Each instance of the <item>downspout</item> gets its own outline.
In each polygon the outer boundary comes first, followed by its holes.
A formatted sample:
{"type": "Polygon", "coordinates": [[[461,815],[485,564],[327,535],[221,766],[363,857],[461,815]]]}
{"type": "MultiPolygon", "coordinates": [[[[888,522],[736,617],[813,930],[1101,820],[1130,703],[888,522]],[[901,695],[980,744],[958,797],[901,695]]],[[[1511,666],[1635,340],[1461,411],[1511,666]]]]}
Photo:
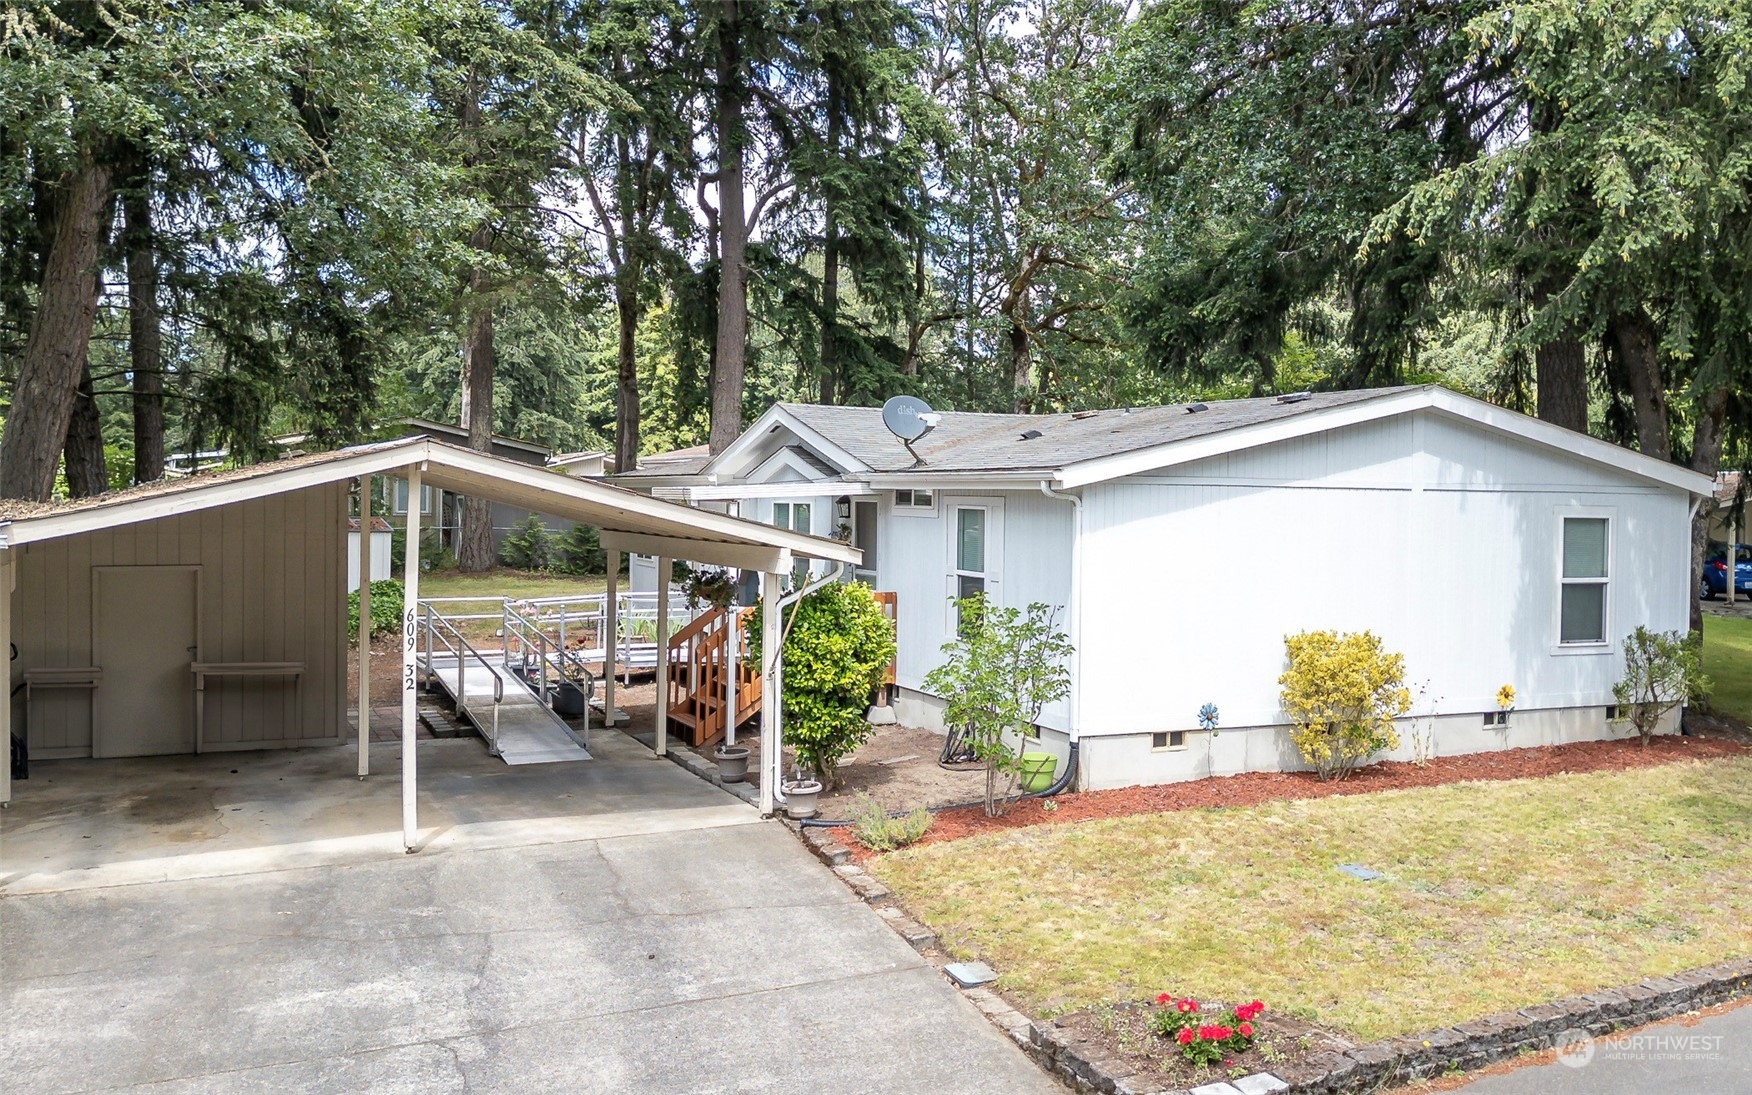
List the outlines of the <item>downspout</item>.
{"type": "Polygon", "coordinates": [[[1073,530],[1071,550],[1071,581],[1069,615],[1070,640],[1073,647],[1070,698],[1069,754],[1064,772],[1052,787],[1040,793],[1045,796],[1055,795],[1066,789],[1075,777],[1079,759],[1080,741],[1083,645],[1081,639],[1082,606],[1081,583],[1081,551],[1083,535],[1083,501],[1079,494],[1055,491],[1049,480],[1041,480],[1040,489],[1045,496],[1070,502],[1073,512],[1073,530]]]}
{"type": "MultiPolygon", "coordinates": [[[[848,565],[843,561],[837,563],[833,571],[807,583],[802,587],[776,599],[771,610],[781,612],[785,606],[799,602],[804,597],[828,584],[841,581],[848,565]]],[[[775,804],[782,807],[786,801],[783,791],[782,766],[782,739],[783,727],[781,718],[779,726],[779,741],[770,758],[763,758],[763,779],[770,779],[775,804]]],[[[782,671],[782,656],[783,648],[796,617],[794,610],[790,619],[780,630],[778,649],[772,652],[770,673],[774,685],[778,685],[782,671]]],[[[768,688],[768,692],[780,691],[768,688]]],[[[762,696],[765,703],[768,697],[762,696]]]]}

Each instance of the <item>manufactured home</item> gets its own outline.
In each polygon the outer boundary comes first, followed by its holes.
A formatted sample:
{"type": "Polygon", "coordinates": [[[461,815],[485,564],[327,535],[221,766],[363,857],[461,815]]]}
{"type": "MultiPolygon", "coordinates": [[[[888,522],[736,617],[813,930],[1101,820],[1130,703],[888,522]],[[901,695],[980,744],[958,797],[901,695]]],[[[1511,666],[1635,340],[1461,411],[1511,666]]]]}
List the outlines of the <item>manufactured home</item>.
{"type": "Polygon", "coordinates": [[[618,478],[657,495],[852,544],[862,555],[847,575],[893,595],[899,640],[894,706],[900,721],[941,729],[941,700],[923,686],[955,629],[954,598],[980,592],[1004,605],[1049,604],[1075,646],[1072,695],[1040,715],[1040,746],[1065,755],[1078,744],[1080,785],[1098,788],[1299,766],[1277,698],[1286,635],[1309,629],[1371,630],[1400,653],[1437,755],[1623,736],[1631,732],[1612,706],[1624,637],[1638,626],[1685,630],[1696,582],[1689,563],[1690,521],[1716,489],[1706,476],[1431,385],[1043,415],[940,413],[932,430],[910,443],[889,432],[878,408],[775,404],[731,446],[694,469],[618,478]],[[1219,709],[1216,734],[1198,728],[1203,705],[1219,709]],[[1504,684],[1515,688],[1514,710],[1502,711],[1495,696],[1504,684]]]}

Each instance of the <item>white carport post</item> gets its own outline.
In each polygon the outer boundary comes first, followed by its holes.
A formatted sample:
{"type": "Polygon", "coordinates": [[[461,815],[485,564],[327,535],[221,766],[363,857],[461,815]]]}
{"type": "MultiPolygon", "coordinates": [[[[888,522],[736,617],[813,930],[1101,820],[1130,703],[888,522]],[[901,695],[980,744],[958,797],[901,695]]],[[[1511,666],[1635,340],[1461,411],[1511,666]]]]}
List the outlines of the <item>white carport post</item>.
{"type": "Polygon", "coordinates": [[[615,716],[616,682],[615,666],[618,642],[618,573],[621,563],[622,553],[617,549],[607,551],[607,576],[604,611],[604,713],[605,725],[611,728],[617,724],[615,716]]]}
{"type": "Polygon", "coordinates": [[[418,593],[420,558],[421,467],[411,464],[406,470],[408,497],[404,567],[403,655],[402,680],[402,805],[404,850],[409,853],[415,852],[417,825],[417,765],[416,761],[418,593]]]}
{"type": "Polygon", "coordinates": [[[667,751],[667,728],[670,672],[668,635],[670,575],[672,564],[667,556],[659,556],[657,561],[656,656],[655,734],[653,748],[656,755],[665,756],[667,751]]]}
{"type": "MultiPolygon", "coordinates": [[[[11,797],[12,770],[11,765],[12,706],[11,695],[11,671],[9,667],[6,682],[7,699],[0,707],[0,804],[9,804],[11,797]]],[[[15,576],[13,550],[0,548],[0,649],[10,650],[12,627],[12,598],[15,576]]]]}
{"type": "Polygon", "coordinates": [[[358,744],[357,775],[363,780],[369,773],[370,666],[371,613],[370,608],[371,560],[371,502],[372,476],[368,473],[359,476],[359,526],[357,570],[358,594],[357,656],[358,676],[358,744]]]}
{"type": "Polygon", "coordinates": [[[763,770],[760,781],[760,811],[763,816],[770,816],[776,812],[776,791],[782,772],[780,713],[780,675],[781,613],[779,608],[780,574],[768,572],[761,575],[762,634],[761,639],[762,671],[762,696],[760,730],[760,744],[763,770]]]}

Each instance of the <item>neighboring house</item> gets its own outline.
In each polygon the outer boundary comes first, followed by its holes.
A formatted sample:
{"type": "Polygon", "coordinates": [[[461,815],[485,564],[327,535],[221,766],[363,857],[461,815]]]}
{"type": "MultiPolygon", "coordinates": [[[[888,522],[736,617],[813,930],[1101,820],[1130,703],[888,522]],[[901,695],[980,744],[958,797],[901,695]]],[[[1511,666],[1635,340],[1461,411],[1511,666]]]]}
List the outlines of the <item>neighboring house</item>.
{"type": "Polygon", "coordinates": [[[600,477],[613,471],[615,464],[613,457],[604,451],[598,450],[557,454],[549,457],[547,463],[549,469],[573,476],[589,478],[600,477]]]}
{"type": "MultiPolygon", "coordinates": [[[[373,517],[371,521],[370,549],[370,577],[373,582],[392,578],[392,568],[393,527],[381,517],[373,517]]],[[[346,569],[348,593],[354,592],[358,589],[360,525],[359,517],[350,517],[348,521],[348,539],[346,569]]]]}
{"type": "MultiPolygon", "coordinates": [[[[461,535],[462,495],[427,485],[421,492],[422,525],[435,530],[442,546],[453,554],[457,551],[461,535]]],[[[550,467],[551,449],[531,442],[495,435],[492,441],[492,455],[536,467],[550,467]]],[[[467,431],[457,426],[418,418],[403,418],[393,423],[404,435],[423,436],[461,447],[468,447],[467,431]]],[[[490,506],[493,549],[499,553],[506,537],[531,516],[531,510],[495,500],[490,506]]],[[[396,480],[393,486],[385,484],[379,504],[396,526],[404,525],[408,509],[406,481],[396,480]]],[[[538,514],[547,530],[557,536],[571,530],[573,522],[549,515],[538,514]]]]}
{"type": "Polygon", "coordinates": [[[1743,471],[1721,472],[1716,478],[1712,514],[1709,525],[1708,540],[1711,544],[1746,543],[1752,536],[1752,484],[1748,485],[1747,493],[1742,494],[1743,471]]]}
{"type": "Polygon", "coordinates": [[[1621,640],[1637,626],[1684,630],[1695,585],[1689,562],[1689,517],[1714,494],[1710,479],[1687,470],[1433,386],[1040,415],[949,413],[910,449],[885,429],[878,409],[786,404],[771,407],[731,447],[687,472],[681,462],[614,481],[800,531],[848,539],[864,553],[856,578],[898,595],[897,713],[903,722],[940,728],[941,701],[922,687],[955,627],[951,598],[981,591],[1003,605],[1051,604],[1075,645],[1072,697],[1042,713],[1041,743],[1062,754],[1078,740],[1083,786],[1106,787],[1299,766],[1278,701],[1284,635],[1308,629],[1372,630],[1405,658],[1408,684],[1427,683],[1418,713],[1435,712],[1434,749],[1440,755],[1626,735],[1609,691],[1622,672],[1621,640]],[[1202,704],[1219,706],[1219,735],[1196,730],[1202,704]],[[1517,709],[1503,718],[1493,698],[1504,683],[1516,687],[1517,709]]]}

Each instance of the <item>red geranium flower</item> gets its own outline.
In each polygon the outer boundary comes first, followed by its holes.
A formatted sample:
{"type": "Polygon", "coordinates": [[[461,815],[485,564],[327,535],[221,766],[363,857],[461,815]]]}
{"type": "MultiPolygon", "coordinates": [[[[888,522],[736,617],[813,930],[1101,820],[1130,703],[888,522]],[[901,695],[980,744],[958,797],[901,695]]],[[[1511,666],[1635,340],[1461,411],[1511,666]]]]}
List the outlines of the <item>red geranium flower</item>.
{"type": "Polygon", "coordinates": [[[1190,1013],[1198,1011],[1198,1003],[1189,997],[1181,999],[1177,1005],[1178,1011],[1182,1013],[1190,1013]]]}
{"type": "Polygon", "coordinates": [[[1182,1028],[1176,1036],[1177,1042],[1182,1045],[1190,1044],[1193,1040],[1193,1031],[1189,1028],[1182,1028]]]}
{"type": "Polygon", "coordinates": [[[1252,1037],[1254,1031],[1251,1022],[1243,1020],[1239,1025],[1237,1029],[1243,1037],[1252,1037]]]}
{"type": "Polygon", "coordinates": [[[1233,1058],[1226,1058],[1224,1061],[1224,1067],[1233,1067],[1235,1062],[1233,1058]]]}
{"type": "Polygon", "coordinates": [[[1155,999],[1156,1005],[1166,1005],[1172,1000],[1172,995],[1164,992],[1158,995],[1155,999]]]}

